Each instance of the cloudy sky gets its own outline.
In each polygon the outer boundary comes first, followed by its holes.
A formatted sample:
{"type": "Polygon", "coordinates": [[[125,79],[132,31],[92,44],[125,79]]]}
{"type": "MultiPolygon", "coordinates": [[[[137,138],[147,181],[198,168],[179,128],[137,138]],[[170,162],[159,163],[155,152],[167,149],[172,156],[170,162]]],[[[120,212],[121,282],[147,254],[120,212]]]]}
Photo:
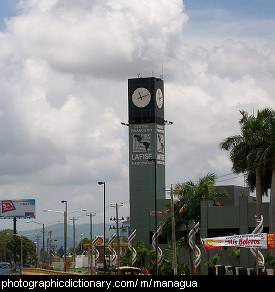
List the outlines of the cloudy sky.
{"type": "MultiPolygon", "coordinates": [[[[208,0],[47,0],[0,0],[0,199],[36,198],[37,221],[48,224],[63,217],[59,214],[42,212],[43,209],[65,210],[61,200],[67,200],[69,211],[86,208],[90,211],[98,211],[93,222],[103,222],[103,188],[96,183],[101,180],[107,183],[107,205],[114,202],[124,202],[124,207],[120,208],[121,215],[129,216],[128,151],[128,129],[119,123],[127,121],[127,79],[136,77],[139,72],[142,77],[161,76],[163,67],[165,86],[165,117],[175,124],[166,127],[166,184],[195,180],[213,171],[219,176],[218,183],[243,185],[243,177],[229,176],[231,165],[226,151],[221,151],[218,146],[222,139],[239,132],[238,121],[240,117],[239,110],[246,110],[250,113],[265,107],[274,107],[275,103],[275,34],[275,2],[270,0],[208,0]]],[[[12,227],[12,220],[1,220],[1,228],[12,227]]],[[[18,229],[27,229],[24,220],[19,220],[18,229]]],[[[109,208],[107,218],[114,215],[114,209],[109,208]]],[[[88,218],[83,217],[78,223],[88,223],[88,218]]]]}

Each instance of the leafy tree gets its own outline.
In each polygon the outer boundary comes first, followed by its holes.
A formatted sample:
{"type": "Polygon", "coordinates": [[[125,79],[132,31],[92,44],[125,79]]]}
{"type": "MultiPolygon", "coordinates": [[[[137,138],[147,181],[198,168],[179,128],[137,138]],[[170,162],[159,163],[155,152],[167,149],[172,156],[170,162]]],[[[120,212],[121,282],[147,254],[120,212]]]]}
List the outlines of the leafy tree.
{"type": "MultiPolygon", "coordinates": [[[[138,241],[132,246],[136,249],[137,255],[137,260],[135,266],[141,268],[145,265],[146,258],[149,254],[150,256],[150,250],[146,249],[143,242],[142,241],[138,241]]],[[[132,256],[130,250],[127,248],[121,259],[121,265],[130,266],[132,266],[132,256]]]]}
{"type": "Polygon", "coordinates": [[[246,111],[240,111],[242,117],[239,122],[241,130],[241,135],[230,136],[220,143],[220,148],[230,151],[230,158],[233,164],[232,169],[234,173],[248,172],[248,177],[247,181],[252,191],[256,187],[257,211],[257,216],[262,215],[262,195],[267,192],[267,190],[271,185],[271,170],[274,177],[272,180],[274,187],[271,187],[271,197],[275,197],[275,147],[275,111],[267,108],[257,112],[257,116],[251,115],[249,116],[246,111]]]}
{"type": "Polygon", "coordinates": [[[240,258],[240,248],[235,246],[231,247],[232,251],[229,255],[231,257],[235,257],[238,261],[240,258]]]}
{"type": "MultiPolygon", "coordinates": [[[[14,251],[16,254],[16,261],[21,261],[21,236],[19,235],[15,236],[15,240],[13,234],[13,230],[10,229],[0,230],[0,259],[1,261],[5,261],[12,262],[14,259],[14,251]]],[[[24,265],[27,261],[28,257],[32,257],[30,258],[35,259],[37,258],[36,251],[36,247],[35,243],[31,241],[28,237],[24,236],[22,236],[23,258],[24,265]]]]}
{"type": "MultiPolygon", "coordinates": [[[[265,109],[257,111],[257,115],[255,118],[254,114],[249,116],[247,112],[241,110],[242,117],[239,122],[241,129],[241,135],[232,136],[225,139],[220,145],[221,148],[230,151],[230,158],[233,164],[232,170],[236,173],[244,172],[248,172],[248,182],[251,189],[255,186],[256,188],[257,210],[257,216],[259,219],[262,214],[262,196],[270,187],[270,232],[275,232],[275,110],[266,107],[265,109]]],[[[272,254],[275,255],[275,250],[272,250],[272,254]]]]}
{"type": "Polygon", "coordinates": [[[205,262],[205,265],[209,265],[212,264],[213,266],[217,265],[217,263],[220,257],[220,254],[216,254],[210,258],[209,261],[205,262]]]}
{"type": "MultiPolygon", "coordinates": [[[[160,268],[160,272],[163,274],[168,275],[172,275],[174,274],[173,267],[173,250],[171,245],[168,245],[166,249],[168,252],[168,254],[167,259],[164,259],[163,263],[160,268]]],[[[177,259],[177,274],[182,274],[186,275],[189,274],[189,263],[187,263],[179,264],[178,256],[179,254],[179,249],[183,247],[184,246],[186,247],[185,241],[186,243],[186,241],[183,236],[181,239],[177,241],[176,249],[177,259]]]]}
{"type": "Polygon", "coordinates": [[[11,262],[13,259],[13,251],[7,248],[8,243],[13,240],[13,230],[10,229],[0,230],[0,260],[3,261],[11,262]]]}
{"type": "MultiPolygon", "coordinates": [[[[174,211],[175,219],[176,231],[179,231],[184,224],[188,233],[188,225],[191,220],[200,221],[200,204],[203,199],[210,200],[215,204],[217,203],[219,198],[227,196],[227,193],[222,189],[216,187],[215,183],[216,179],[216,175],[212,173],[208,173],[207,175],[201,178],[196,182],[190,181],[180,184],[176,185],[173,192],[178,199],[174,205],[174,211]]],[[[171,236],[171,216],[164,223],[162,229],[163,234],[169,237],[171,236]]],[[[187,236],[184,237],[187,238],[187,236]]]]}
{"type": "Polygon", "coordinates": [[[266,268],[275,269],[275,256],[272,256],[270,251],[269,251],[265,254],[264,259],[265,257],[265,264],[266,268]]]}
{"type": "MultiPolygon", "coordinates": [[[[201,201],[205,199],[212,201],[214,205],[217,203],[219,198],[228,196],[227,195],[226,191],[221,188],[217,188],[215,184],[216,179],[216,175],[212,173],[208,173],[207,175],[201,178],[196,182],[190,181],[180,184],[176,185],[173,191],[178,199],[174,204],[174,214],[175,218],[176,234],[181,234],[182,227],[185,225],[184,236],[177,240],[177,246],[183,247],[189,251],[190,267],[192,266],[191,261],[191,250],[187,242],[190,221],[200,221],[200,209],[201,201]]],[[[170,238],[172,233],[171,216],[163,223],[162,228],[162,234],[170,238]]]]}
{"type": "MultiPolygon", "coordinates": [[[[271,216],[270,225],[270,231],[275,233],[275,111],[269,108],[262,110],[263,120],[263,130],[261,133],[261,143],[257,153],[257,163],[262,166],[262,168],[265,172],[272,171],[271,185],[270,196],[270,218],[271,216]]],[[[273,249],[272,253],[275,255],[275,251],[273,249]]]]}
{"type": "MultiPolygon", "coordinates": [[[[79,255],[83,253],[83,252],[87,250],[87,249],[83,247],[83,244],[86,244],[91,243],[91,240],[85,237],[85,238],[82,239],[76,247],[76,254],[79,255]]],[[[70,248],[70,250],[73,254],[73,248],[74,247],[70,248]]]]}
{"type": "Polygon", "coordinates": [[[127,249],[122,255],[120,261],[121,266],[132,266],[131,253],[129,249],[127,249]]]}
{"type": "Polygon", "coordinates": [[[145,265],[145,261],[147,254],[148,256],[149,251],[145,246],[143,242],[142,241],[138,241],[134,246],[137,252],[137,263],[136,265],[141,268],[145,265]]]}

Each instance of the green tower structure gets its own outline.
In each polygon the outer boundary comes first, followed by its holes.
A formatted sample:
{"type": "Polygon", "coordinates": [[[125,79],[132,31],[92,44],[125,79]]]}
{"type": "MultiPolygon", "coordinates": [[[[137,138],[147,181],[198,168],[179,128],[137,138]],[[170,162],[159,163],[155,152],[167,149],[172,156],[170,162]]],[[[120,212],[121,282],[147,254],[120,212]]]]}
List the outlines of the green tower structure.
{"type": "Polygon", "coordinates": [[[136,78],[128,80],[128,103],[129,125],[129,175],[130,197],[130,227],[132,231],[136,229],[136,241],[140,240],[144,242],[146,247],[150,247],[153,234],[158,223],[155,211],[158,213],[162,211],[161,201],[165,201],[165,137],[164,114],[164,83],[162,79],[153,77],[147,78],[136,78]]]}

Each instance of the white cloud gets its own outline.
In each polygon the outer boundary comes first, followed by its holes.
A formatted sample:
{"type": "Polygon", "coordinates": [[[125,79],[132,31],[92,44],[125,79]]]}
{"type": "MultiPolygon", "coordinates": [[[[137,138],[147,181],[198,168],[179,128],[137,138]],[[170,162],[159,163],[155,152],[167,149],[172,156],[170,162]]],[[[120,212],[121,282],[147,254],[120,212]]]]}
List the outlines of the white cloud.
{"type": "MultiPolygon", "coordinates": [[[[71,209],[82,209],[84,204],[93,211],[102,207],[102,189],[96,182],[103,180],[107,181],[108,202],[128,201],[128,129],[120,125],[120,121],[127,122],[127,79],[135,77],[138,72],[144,77],[154,75],[159,76],[164,64],[166,118],[174,122],[166,131],[167,184],[198,178],[209,172],[228,173],[231,168],[227,153],[220,150],[218,144],[222,139],[238,132],[239,109],[251,111],[267,106],[274,107],[274,42],[265,37],[259,42],[248,36],[241,39],[235,30],[235,23],[230,27],[231,14],[226,14],[219,31],[218,23],[222,20],[218,12],[211,25],[217,24],[215,32],[201,36],[195,28],[190,35],[190,25],[181,0],[168,1],[164,0],[110,0],[106,1],[72,0],[20,0],[18,15],[8,20],[6,31],[0,33],[1,50],[0,55],[0,167],[1,197],[35,196],[39,203],[38,210],[58,208],[61,199],[68,199],[71,209]]],[[[251,22],[243,19],[243,35],[247,25],[250,30],[251,22]]],[[[207,16],[202,29],[207,29],[209,22],[207,16]]],[[[126,205],[123,216],[128,216],[126,205]]]]}
{"type": "Polygon", "coordinates": [[[45,59],[54,68],[61,71],[89,74],[96,77],[113,78],[124,76],[129,70],[133,73],[137,73],[136,70],[151,72],[156,67],[160,70],[163,57],[167,54],[172,55],[175,45],[179,41],[183,25],[187,19],[182,12],[183,6],[180,1],[140,1],[113,0],[105,1],[82,1],[78,2],[70,1],[31,1],[22,0],[19,5],[23,10],[23,14],[9,21],[8,25],[12,40],[16,44],[21,43],[21,53],[26,57],[35,57],[45,59]]]}

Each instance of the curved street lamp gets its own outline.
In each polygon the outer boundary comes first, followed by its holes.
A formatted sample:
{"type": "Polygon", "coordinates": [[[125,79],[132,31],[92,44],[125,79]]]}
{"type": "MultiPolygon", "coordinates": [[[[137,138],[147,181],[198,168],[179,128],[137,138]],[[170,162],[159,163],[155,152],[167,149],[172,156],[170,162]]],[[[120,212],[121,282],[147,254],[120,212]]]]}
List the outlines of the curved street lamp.
{"type": "MultiPolygon", "coordinates": [[[[64,262],[65,264],[67,260],[67,213],[68,215],[67,206],[67,202],[66,200],[62,200],[61,203],[65,203],[65,211],[63,212],[62,211],[50,210],[45,209],[42,211],[47,212],[63,213],[64,214],[64,262]]],[[[70,213],[81,211],[88,211],[85,209],[81,209],[83,210],[77,210],[69,212],[70,213]]],[[[66,266],[64,263],[64,271],[66,272],[66,266]]]]}

